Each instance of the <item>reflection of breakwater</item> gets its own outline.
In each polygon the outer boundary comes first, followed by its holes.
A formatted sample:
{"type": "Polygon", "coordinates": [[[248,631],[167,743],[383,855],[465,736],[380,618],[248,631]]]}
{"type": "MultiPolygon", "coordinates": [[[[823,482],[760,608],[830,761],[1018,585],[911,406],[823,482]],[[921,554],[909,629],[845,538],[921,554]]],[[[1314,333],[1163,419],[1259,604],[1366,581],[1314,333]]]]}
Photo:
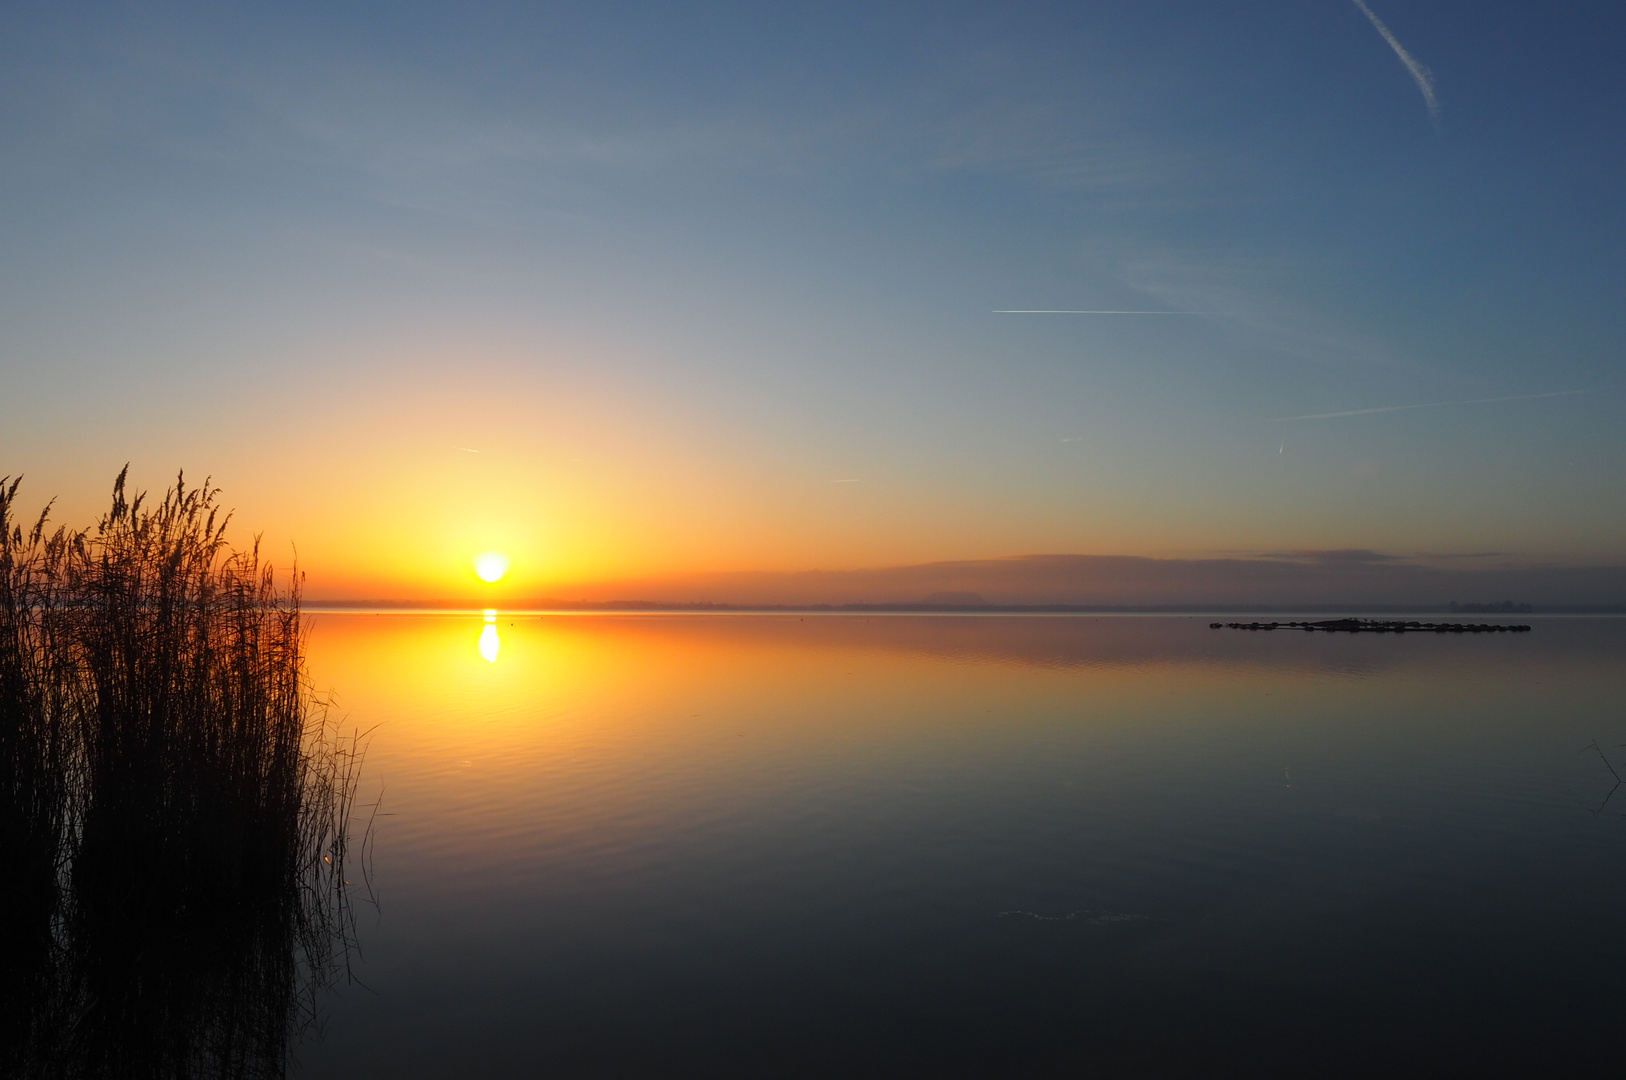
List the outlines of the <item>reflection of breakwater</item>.
{"type": "Polygon", "coordinates": [[[291,1035],[314,1015],[315,991],[342,972],[352,936],[346,877],[349,819],[360,760],[354,739],[341,740],[313,702],[305,681],[297,586],[280,592],[254,551],[234,553],[224,546],[212,491],[171,490],[156,508],[125,499],[121,475],[112,509],[95,531],[45,533],[44,517],[26,533],[12,521],[16,483],[0,488],[0,885],[0,1075],[53,1077],[273,1077],[286,1073],[291,1035]]]}
{"type": "Polygon", "coordinates": [[[1225,628],[1247,630],[1301,629],[1305,631],[1395,633],[1420,632],[1447,633],[1524,632],[1532,630],[1530,625],[1500,625],[1473,623],[1441,623],[1393,620],[1350,619],[1311,621],[1209,623],[1211,629],[1225,628]]]}

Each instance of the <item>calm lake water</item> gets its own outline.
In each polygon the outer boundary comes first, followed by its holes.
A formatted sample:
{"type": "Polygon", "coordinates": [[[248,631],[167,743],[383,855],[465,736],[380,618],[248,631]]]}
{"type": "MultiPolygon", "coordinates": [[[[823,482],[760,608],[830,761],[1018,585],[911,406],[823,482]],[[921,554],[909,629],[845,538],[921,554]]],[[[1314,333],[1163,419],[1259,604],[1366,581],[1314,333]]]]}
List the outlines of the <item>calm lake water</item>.
{"type": "Polygon", "coordinates": [[[1529,635],[1359,635],[1210,631],[1207,618],[506,615],[317,615],[311,637],[312,672],[355,726],[374,726],[363,798],[383,790],[372,872],[379,908],[361,910],[359,981],[325,1000],[325,1034],[301,1044],[302,1076],[982,1076],[1105,1075],[1411,1070],[1524,1073],[1617,1058],[1626,1000],[1626,796],[1590,742],[1626,772],[1626,619],[1533,619],[1529,635]]]}

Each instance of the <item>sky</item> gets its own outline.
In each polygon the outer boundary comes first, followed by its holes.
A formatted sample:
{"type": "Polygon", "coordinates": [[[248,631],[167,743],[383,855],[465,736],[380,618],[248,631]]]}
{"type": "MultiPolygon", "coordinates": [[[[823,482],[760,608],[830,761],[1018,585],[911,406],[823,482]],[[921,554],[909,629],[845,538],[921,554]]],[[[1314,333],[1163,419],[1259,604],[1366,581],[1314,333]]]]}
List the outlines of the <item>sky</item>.
{"type": "Polygon", "coordinates": [[[126,461],[138,487],[211,476],[236,514],[233,534],[305,569],[312,597],[472,596],[474,555],[500,549],[513,561],[495,596],[582,596],[618,581],[874,568],[1043,554],[1216,560],[1339,550],[1435,568],[1626,565],[1622,348],[1626,340],[1626,11],[1616,5],[1406,0],[1140,0],[1132,4],[6,4],[0,47],[0,473],[24,474],[23,505],[55,498],[58,520],[88,524],[126,461]]]}

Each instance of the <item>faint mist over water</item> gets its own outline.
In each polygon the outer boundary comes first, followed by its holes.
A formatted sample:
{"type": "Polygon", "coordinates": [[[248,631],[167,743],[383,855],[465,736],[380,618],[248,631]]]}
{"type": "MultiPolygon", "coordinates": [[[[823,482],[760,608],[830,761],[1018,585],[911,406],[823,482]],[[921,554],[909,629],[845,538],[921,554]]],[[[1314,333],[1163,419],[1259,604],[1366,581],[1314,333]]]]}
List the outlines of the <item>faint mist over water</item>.
{"type": "Polygon", "coordinates": [[[1199,1072],[1216,1067],[1351,1073],[1392,1066],[1518,1070],[1589,1059],[1626,1003],[1626,933],[1617,917],[1626,888],[1626,806],[1603,802],[1614,780],[1588,743],[1625,758],[1626,619],[1533,619],[1532,634],[1465,637],[1232,633],[1181,617],[518,616],[317,615],[310,639],[312,676],[373,739],[368,770],[385,795],[375,843],[379,912],[358,975],[371,991],[345,990],[332,1005],[326,1039],[303,1047],[304,1075],[832,1075],[1074,1075],[1081,1069],[1199,1072]]]}

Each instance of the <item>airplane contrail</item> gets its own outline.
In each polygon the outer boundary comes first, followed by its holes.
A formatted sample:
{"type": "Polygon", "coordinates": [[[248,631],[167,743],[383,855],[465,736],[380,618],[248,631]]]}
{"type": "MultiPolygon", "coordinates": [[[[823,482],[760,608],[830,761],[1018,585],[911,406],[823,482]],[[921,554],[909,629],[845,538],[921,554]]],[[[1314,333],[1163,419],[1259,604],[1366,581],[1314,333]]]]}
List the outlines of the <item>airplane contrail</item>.
{"type": "Polygon", "coordinates": [[[1406,50],[1386,25],[1368,6],[1364,0],[1352,0],[1389,45],[1406,68],[1421,92],[1433,122],[1438,126],[1440,109],[1434,89],[1432,72],[1406,50]]]}
{"type": "Polygon", "coordinates": [[[1194,316],[1208,314],[1203,312],[1185,311],[1137,310],[1090,310],[1068,309],[996,309],[991,313],[1008,314],[1081,314],[1104,315],[1177,315],[1194,316]]]}
{"type": "Polygon", "coordinates": [[[1392,406],[1287,417],[1271,418],[1266,422],[1291,422],[1376,414],[1457,405],[1505,402],[1572,396],[1591,393],[1592,389],[1583,389],[1523,395],[1460,400],[1420,404],[1392,406]]]}

